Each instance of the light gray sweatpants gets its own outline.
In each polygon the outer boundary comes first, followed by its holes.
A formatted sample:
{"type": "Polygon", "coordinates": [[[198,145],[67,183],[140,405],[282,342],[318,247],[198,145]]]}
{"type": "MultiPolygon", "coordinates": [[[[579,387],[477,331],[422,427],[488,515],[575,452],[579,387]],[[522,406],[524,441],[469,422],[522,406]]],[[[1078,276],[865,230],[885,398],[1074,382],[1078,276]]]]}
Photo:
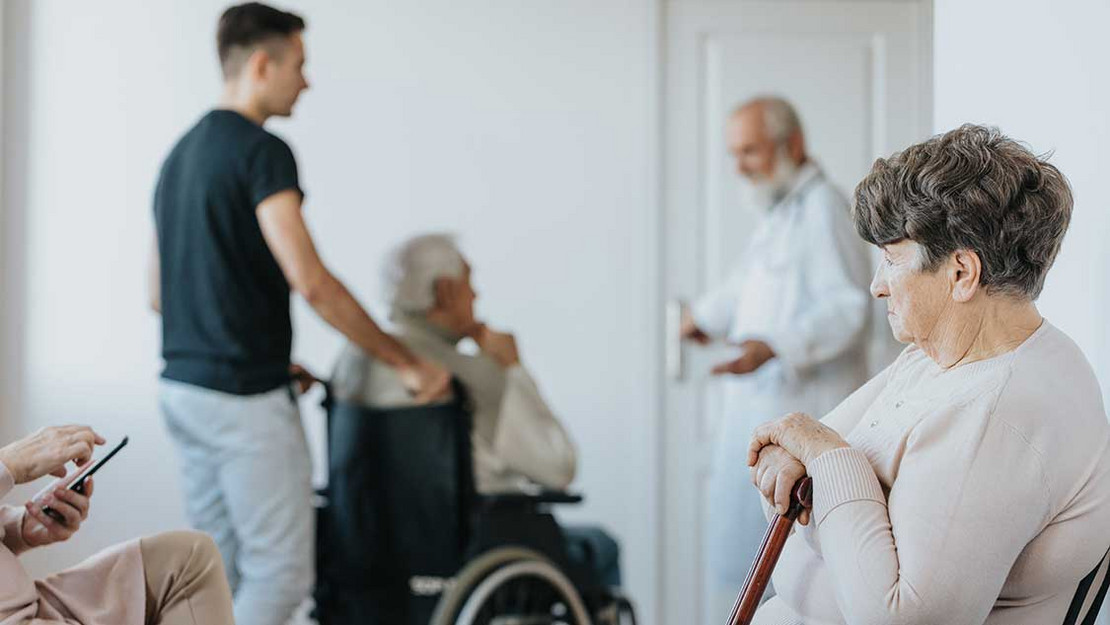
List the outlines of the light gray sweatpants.
{"type": "Polygon", "coordinates": [[[209,534],[215,541],[223,558],[234,597],[235,620],[238,625],[284,625],[312,588],[314,581],[314,523],[310,459],[297,404],[286,386],[258,395],[239,396],[163,379],[160,383],[160,403],[165,422],[180,454],[186,512],[193,527],[209,534]]]}

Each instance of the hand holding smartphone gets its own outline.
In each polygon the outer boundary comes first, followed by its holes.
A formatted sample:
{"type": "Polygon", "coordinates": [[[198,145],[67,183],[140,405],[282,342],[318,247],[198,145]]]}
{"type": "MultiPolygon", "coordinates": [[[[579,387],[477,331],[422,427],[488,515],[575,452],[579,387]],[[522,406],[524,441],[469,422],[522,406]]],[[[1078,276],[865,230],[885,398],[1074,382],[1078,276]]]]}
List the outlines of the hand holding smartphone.
{"type": "MultiPolygon", "coordinates": [[[[128,443],[129,437],[125,436],[120,443],[113,448],[104,456],[98,460],[87,463],[81,467],[76,467],[72,473],[53,482],[34,496],[31,501],[40,504],[45,496],[60,487],[66,487],[70,490],[79,494],[84,494],[85,485],[87,480],[103,466],[128,443]]],[[[43,506],[43,512],[60,523],[65,523],[64,517],[59,513],[48,506],[43,506]]]]}

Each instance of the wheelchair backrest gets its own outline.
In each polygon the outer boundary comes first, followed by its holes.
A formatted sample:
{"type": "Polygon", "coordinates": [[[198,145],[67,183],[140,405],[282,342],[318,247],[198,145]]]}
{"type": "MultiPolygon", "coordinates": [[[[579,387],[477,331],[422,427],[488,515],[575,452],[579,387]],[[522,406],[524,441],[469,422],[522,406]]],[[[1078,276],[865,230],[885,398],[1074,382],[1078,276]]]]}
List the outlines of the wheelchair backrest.
{"type": "Polygon", "coordinates": [[[456,384],[455,400],[450,403],[393,409],[380,409],[328,399],[325,403],[328,413],[329,482],[318,518],[318,578],[317,601],[322,623],[414,623],[430,613],[444,586],[462,565],[469,534],[469,512],[474,493],[470,438],[470,415],[463,390],[456,384]]]}

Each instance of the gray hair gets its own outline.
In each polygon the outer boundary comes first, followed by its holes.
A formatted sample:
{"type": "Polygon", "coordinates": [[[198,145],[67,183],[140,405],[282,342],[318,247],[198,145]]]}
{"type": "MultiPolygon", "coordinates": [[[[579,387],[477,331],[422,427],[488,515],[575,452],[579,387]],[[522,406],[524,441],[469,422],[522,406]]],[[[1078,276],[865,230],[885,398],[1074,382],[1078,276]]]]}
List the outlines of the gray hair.
{"type": "Polygon", "coordinates": [[[425,234],[408,239],[394,251],[387,266],[386,279],[394,313],[420,313],[428,311],[435,305],[435,281],[439,278],[460,278],[464,272],[464,260],[452,235],[444,234],[425,234]]]}
{"type": "Polygon", "coordinates": [[[789,140],[795,133],[802,132],[802,125],[798,114],[793,106],[785,99],[779,96],[766,95],[751,99],[737,106],[733,111],[734,115],[750,108],[757,107],[761,109],[764,126],[768,134],[775,143],[782,144],[789,140]]]}
{"type": "Polygon", "coordinates": [[[1035,155],[1026,146],[1002,134],[997,128],[967,124],[875,162],[870,173],[856,186],[853,216],[858,233],[870,243],[881,246],[907,239],[923,246],[922,271],[934,271],[955,251],[962,249],[977,253],[982,263],[980,282],[989,294],[1003,294],[1035,301],[1043,289],[1045,278],[1057,255],[1072,215],[1073,195],[1066,177],[1043,157],[1035,155]]]}

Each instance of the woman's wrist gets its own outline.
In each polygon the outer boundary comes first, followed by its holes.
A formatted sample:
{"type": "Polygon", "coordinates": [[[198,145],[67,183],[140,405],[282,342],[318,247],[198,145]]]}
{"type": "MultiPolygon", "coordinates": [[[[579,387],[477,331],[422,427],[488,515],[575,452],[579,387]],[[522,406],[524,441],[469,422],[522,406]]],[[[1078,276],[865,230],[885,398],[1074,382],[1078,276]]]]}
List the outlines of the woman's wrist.
{"type": "Polygon", "coordinates": [[[0,450],[0,483],[4,483],[4,475],[11,480],[13,484],[19,484],[19,479],[15,472],[14,461],[4,453],[4,450],[0,450]]]}
{"type": "Polygon", "coordinates": [[[14,474],[13,474],[1,455],[0,457],[0,492],[4,492],[14,487],[16,483],[14,474]]]}
{"type": "Polygon", "coordinates": [[[801,459],[802,464],[808,468],[808,467],[822,455],[828,452],[838,449],[849,448],[850,446],[846,441],[840,440],[832,440],[816,446],[814,449],[808,450],[805,458],[801,459]]]}

